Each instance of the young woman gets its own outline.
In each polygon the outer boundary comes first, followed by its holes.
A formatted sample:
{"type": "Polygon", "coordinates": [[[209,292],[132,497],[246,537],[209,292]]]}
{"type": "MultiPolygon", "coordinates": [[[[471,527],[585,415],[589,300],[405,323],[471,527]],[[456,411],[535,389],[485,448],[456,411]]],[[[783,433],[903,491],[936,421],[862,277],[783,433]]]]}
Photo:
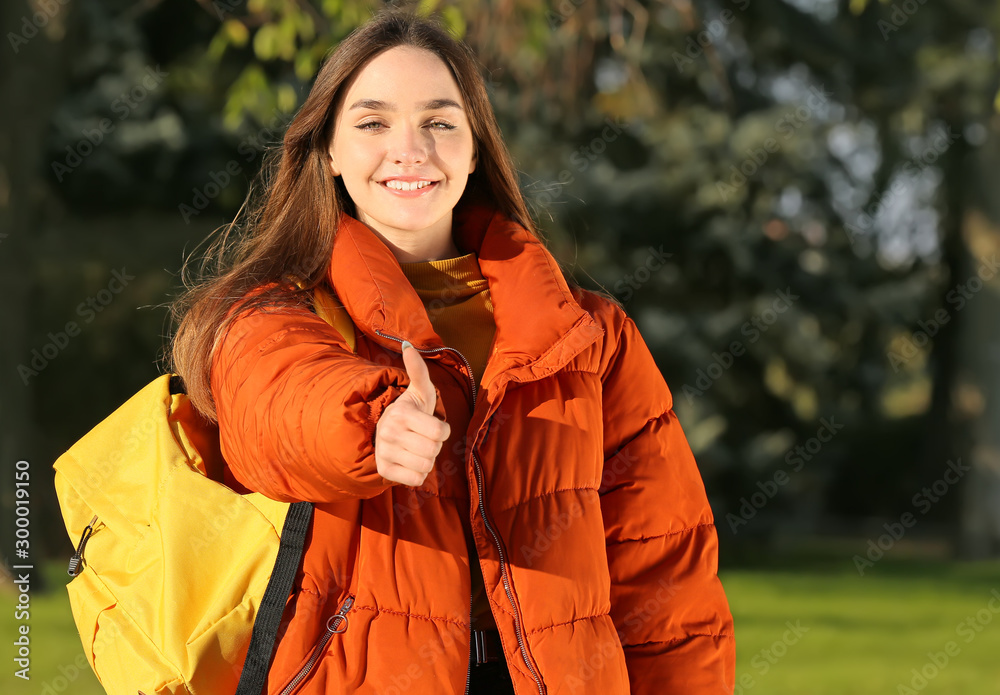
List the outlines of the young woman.
{"type": "Polygon", "coordinates": [[[571,284],[536,234],[490,105],[478,63],[469,49],[430,21],[391,10],[380,14],[343,41],[325,62],[305,103],[289,126],[262,204],[229,265],[191,290],[177,308],[183,318],[172,347],[173,364],[196,407],[219,424],[222,450],[234,482],[278,500],[315,502],[315,518],[270,669],[269,694],[599,693],[603,695],[732,693],[734,681],[734,628],[717,569],[717,536],[699,472],[674,412],[669,391],[635,325],[614,300],[571,284]],[[309,310],[313,290],[333,291],[354,325],[354,342],[309,310]]]}

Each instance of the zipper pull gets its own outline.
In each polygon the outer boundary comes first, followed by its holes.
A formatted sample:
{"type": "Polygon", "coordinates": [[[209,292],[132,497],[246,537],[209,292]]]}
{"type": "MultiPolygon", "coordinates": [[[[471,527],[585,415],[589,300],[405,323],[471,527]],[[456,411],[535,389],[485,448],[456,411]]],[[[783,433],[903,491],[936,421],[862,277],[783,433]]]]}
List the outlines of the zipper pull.
{"type": "Polygon", "coordinates": [[[76,577],[82,572],[84,561],[83,555],[86,544],[93,533],[93,527],[99,517],[95,515],[88,526],[84,529],[77,547],[69,562],[67,572],[72,577],[76,577]]]}
{"type": "Polygon", "coordinates": [[[326,632],[321,638],[315,647],[309,659],[283,689],[280,695],[291,695],[302,681],[306,678],[315,666],[333,635],[343,633],[347,628],[348,619],[346,614],[352,606],[355,600],[353,595],[348,595],[338,612],[328,619],[326,632]],[[337,623],[342,620],[342,624],[337,623]]]}
{"type": "Polygon", "coordinates": [[[333,634],[339,634],[347,630],[348,624],[348,618],[346,614],[352,606],[355,600],[353,596],[348,596],[344,603],[338,612],[327,621],[327,630],[333,634]]]}

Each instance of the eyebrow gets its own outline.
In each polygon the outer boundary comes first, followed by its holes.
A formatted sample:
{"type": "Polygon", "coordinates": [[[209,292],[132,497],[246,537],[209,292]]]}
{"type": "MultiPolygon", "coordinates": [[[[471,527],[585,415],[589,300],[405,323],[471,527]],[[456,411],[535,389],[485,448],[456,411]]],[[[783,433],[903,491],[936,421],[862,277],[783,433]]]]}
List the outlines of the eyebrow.
{"type": "MultiPolygon", "coordinates": [[[[350,106],[349,110],[364,109],[390,111],[395,111],[397,106],[393,103],[375,99],[361,99],[350,106]]],[[[462,107],[454,100],[447,98],[438,98],[427,102],[422,105],[422,110],[435,110],[443,108],[454,108],[462,110],[462,107]]]]}

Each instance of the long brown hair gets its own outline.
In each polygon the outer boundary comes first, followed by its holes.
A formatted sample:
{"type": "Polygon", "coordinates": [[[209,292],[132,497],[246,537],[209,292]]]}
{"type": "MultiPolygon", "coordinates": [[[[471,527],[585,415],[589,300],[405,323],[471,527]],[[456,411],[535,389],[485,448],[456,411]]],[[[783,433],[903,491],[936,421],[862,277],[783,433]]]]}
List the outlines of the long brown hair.
{"type": "Polygon", "coordinates": [[[183,378],[190,401],[205,416],[214,422],[216,413],[210,387],[211,353],[229,322],[239,311],[254,307],[308,304],[309,290],[325,282],[341,210],[353,214],[353,204],[342,182],[333,176],[327,157],[339,102],[351,79],[376,55],[396,46],[411,46],[432,51],[448,65],[464,98],[477,152],[477,163],[461,199],[484,195],[498,210],[537,234],[518,184],[517,173],[491,107],[480,63],[470,47],[450,35],[436,20],[415,15],[411,10],[386,8],[346,37],[326,58],[306,99],[285,132],[282,145],[267,154],[259,179],[262,196],[255,197],[252,187],[247,202],[221,236],[209,246],[199,266],[199,281],[189,281],[189,258],[180,274],[185,288],[170,307],[172,319],[178,326],[169,349],[170,370],[183,378]],[[235,240],[229,239],[243,216],[244,234],[235,240]],[[247,292],[265,284],[271,288],[248,299],[247,292]]]}

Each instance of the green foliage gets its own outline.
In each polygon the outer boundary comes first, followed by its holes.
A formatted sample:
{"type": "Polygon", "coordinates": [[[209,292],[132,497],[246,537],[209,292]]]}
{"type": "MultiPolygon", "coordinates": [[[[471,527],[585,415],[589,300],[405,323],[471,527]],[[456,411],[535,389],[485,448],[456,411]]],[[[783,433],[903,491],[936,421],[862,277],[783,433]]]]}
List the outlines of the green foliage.
{"type": "MultiPolygon", "coordinates": [[[[317,9],[307,4],[268,0],[252,0],[245,5],[245,14],[224,20],[210,42],[205,57],[217,65],[228,55],[230,62],[242,62],[245,66],[240,76],[225,89],[226,102],[223,108],[225,127],[235,133],[248,117],[259,123],[267,123],[275,109],[285,113],[292,113],[301,102],[303,85],[313,77],[320,61],[331,45],[350,32],[352,19],[359,21],[374,8],[371,1],[324,1],[317,9]],[[252,50],[248,55],[245,50],[248,44],[252,50]]],[[[461,21],[461,16],[453,18],[456,23],[461,21]]]]}
{"type": "MultiPolygon", "coordinates": [[[[778,3],[563,2],[423,0],[418,11],[439,16],[475,48],[486,70],[489,92],[532,208],[553,250],[580,282],[615,294],[638,324],[663,371],[721,519],[780,469],[789,453],[814,437],[822,417],[846,423],[845,431],[809,460],[745,532],[765,536],[782,523],[818,529],[825,520],[899,516],[915,489],[938,476],[969,416],[951,411],[961,323],[972,314],[944,301],[949,291],[971,274],[962,227],[997,183],[974,168],[997,133],[995,110],[998,7],[956,0],[916,3],[917,11],[900,15],[895,2],[778,3]],[[799,298],[761,331],[753,326],[786,289],[799,298]],[[921,324],[944,308],[955,320],[919,345],[921,324]],[[651,250],[671,254],[648,273],[651,250]],[[941,133],[948,133],[940,152],[933,145],[941,133]]],[[[174,215],[231,163],[240,168],[196,221],[204,227],[179,229],[193,245],[208,228],[235,214],[266,148],[275,146],[326,53],[382,3],[360,0],[230,2],[222,15],[193,3],[151,9],[142,22],[116,24],[103,3],[89,2],[79,33],[86,45],[101,45],[70,79],[67,99],[54,118],[48,159],[59,162],[102,117],[116,117],[110,105],[142,77],[144,66],[162,61],[170,80],[138,104],[83,164],[53,189],[71,210],[155,208],[174,215]]],[[[956,494],[934,509],[935,522],[956,522],[960,499],[956,494]]],[[[982,239],[996,237],[994,217],[980,210],[982,239]]],[[[38,320],[40,338],[61,319],[54,314],[38,320]]],[[[80,294],[66,279],[62,296],[80,294]]]]}
{"type": "Polygon", "coordinates": [[[462,12],[456,7],[450,6],[443,9],[441,13],[444,23],[452,32],[455,36],[462,37],[466,34],[466,22],[462,12]]]}

